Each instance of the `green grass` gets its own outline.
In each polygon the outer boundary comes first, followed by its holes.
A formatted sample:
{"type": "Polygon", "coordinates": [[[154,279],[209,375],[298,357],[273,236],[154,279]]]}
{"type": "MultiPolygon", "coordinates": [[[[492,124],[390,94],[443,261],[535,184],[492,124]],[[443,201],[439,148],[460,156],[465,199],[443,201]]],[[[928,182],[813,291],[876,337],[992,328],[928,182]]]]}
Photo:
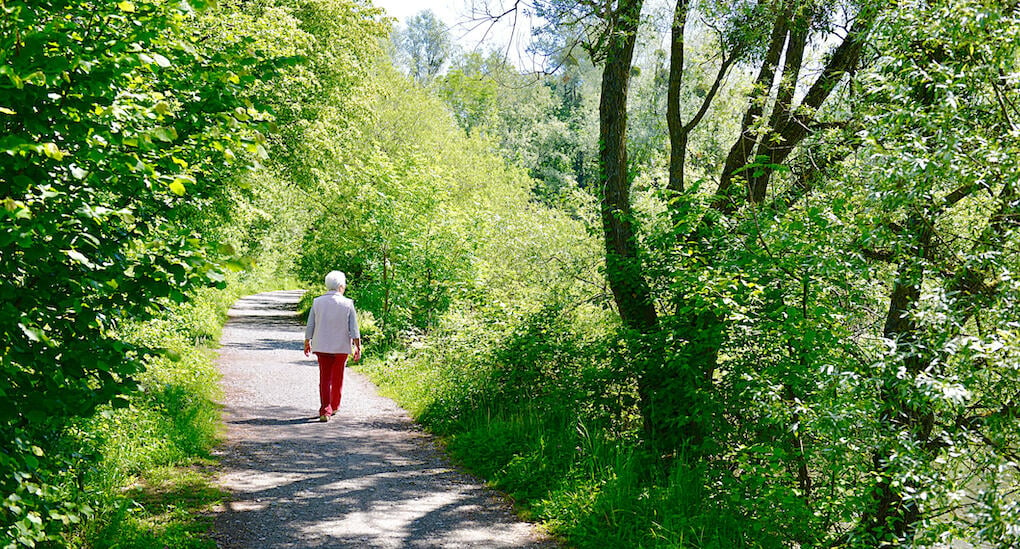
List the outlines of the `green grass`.
{"type": "Polygon", "coordinates": [[[215,486],[213,473],[208,468],[212,463],[195,460],[191,467],[166,467],[147,470],[147,475],[123,491],[118,505],[88,545],[97,549],[104,548],[143,549],[158,547],[169,549],[213,549],[217,544],[207,535],[212,523],[212,508],[224,500],[225,494],[215,486]]]}
{"type": "Polygon", "coordinates": [[[720,548],[768,546],[754,540],[740,519],[713,505],[706,494],[704,471],[679,464],[667,472],[650,476],[648,459],[626,442],[608,437],[603,430],[551,417],[548,409],[539,410],[525,406],[511,414],[480,414],[474,423],[450,438],[449,447],[455,458],[515,500],[524,517],[543,522],[548,530],[563,537],[576,547],[665,548],[685,547],[720,548]]]}
{"type": "MultiPolygon", "coordinates": [[[[743,518],[728,513],[708,497],[704,470],[680,465],[654,476],[647,458],[625,438],[608,434],[607,430],[585,424],[569,407],[550,409],[547,404],[521,400],[511,409],[466,406],[457,410],[457,423],[440,422],[437,426],[454,460],[510,497],[522,518],[542,523],[546,530],[578,548],[703,548],[776,547],[767,540],[758,540],[743,518]]],[[[384,370],[378,364],[365,368],[384,384],[385,392],[401,400],[402,388],[392,369],[384,370]]],[[[435,372],[418,374],[406,382],[408,399],[420,409],[423,395],[418,380],[431,377],[435,372]]],[[[419,418],[429,418],[429,414],[418,413],[419,418]]]]}
{"type": "Polygon", "coordinates": [[[611,355],[616,339],[588,331],[581,322],[571,327],[568,319],[543,313],[533,327],[527,324],[499,335],[472,318],[462,319],[423,340],[371,357],[359,367],[430,430],[441,437],[454,460],[511,498],[519,515],[536,522],[574,548],[770,548],[782,546],[758,530],[752,517],[741,516],[741,506],[729,506],[724,484],[702,464],[689,464],[682,457],[667,465],[646,454],[640,444],[633,385],[615,371],[611,355]]]}

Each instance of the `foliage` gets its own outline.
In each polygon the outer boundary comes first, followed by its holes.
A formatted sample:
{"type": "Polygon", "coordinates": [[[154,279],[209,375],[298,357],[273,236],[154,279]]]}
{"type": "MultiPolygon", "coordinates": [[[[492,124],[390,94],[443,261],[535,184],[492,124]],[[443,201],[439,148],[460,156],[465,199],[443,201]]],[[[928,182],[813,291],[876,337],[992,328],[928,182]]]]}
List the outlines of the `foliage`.
{"type": "MultiPolygon", "coordinates": [[[[594,331],[552,313],[562,302],[506,317],[497,309],[464,309],[457,301],[427,338],[415,338],[409,352],[393,355],[393,369],[380,376],[408,393],[421,419],[446,435],[463,460],[521,498],[530,514],[546,496],[540,486],[568,486],[572,468],[556,449],[572,445],[571,428],[584,424],[616,445],[663,449],[665,466],[639,460],[645,497],[664,489],[670,469],[696,470],[710,507],[753,521],[754,530],[731,544],[821,546],[927,545],[957,541],[1003,545],[1015,541],[1016,500],[1005,487],[1015,484],[1015,291],[1015,180],[1017,23],[1011,5],[965,2],[903,2],[890,6],[861,2],[698,4],[706,29],[721,31],[723,46],[739,52],[738,82],[725,84],[707,122],[722,130],[693,135],[689,150],[699,155],[686,172],[695,182],[678,194],[660,184],[662,139],[656,94],[661,92],[663,59],[647,56],[653,70],[630,71],[639,92],[634,111],[638,141],[631,141],[627,183],[635,191],[633,219],[624,208],[615,215],[636,223],[637,254],[657,309],[655,330],[622,331],[588,347],[573,345],[594,331]],[[629,398],[608,402],[586,384],[591,350],[601,346],[616,366],[603,371],[629,398]],[[826,54],[810,47],[846,22],[850,29],[845,45],[826,54]],[[679,437],[660,446],[660,435],[634,426],[639,411],[679,437]],[[515,411],[530,404],[548,412],[548,423],[515,411]],[[638,382],[650,373],[657,378],[644,394],[638,382]],[[574,419],[599,417],[597,427],[574,419]]],[[[441,92],[464,127],[473,132],[498,122],[499,86],[483,72],[452,71],[441,92]]],[[[611,10],[617,3],[537,2],[562,36],[545,44],[569,44],[582,29],[596,59],[614,27],[592,25],[595,7],[611,10]]],[[[599,489],[589,486],[554,508],[562,532],[581,524],[599,489]]],[[[705,95],[705,76],[695,72],[680,97],[692,113],[705,95]]],[[[711,56],[711,41],[689,40],[694,55],[711,56]]],[[[711,539],[674,538],[665,545],[708,545],[711,539]]],[[[608,521],[602,539],[629,526],[608,521]]],[[[611,499],[613,511],[634,508],[622,499],[611,499]]]]}
{"type": "Polygon", "coordinates": [[[215,541],[209,538],[207,533],[212,521],[211,508],[224,500],[225,494],[215,486],[215,479],[211,471],[196,467],[188,469],[174,468],[150,471],[144,483],[134,485],[124,493],[125,502],[110,519],[108,525],[96,534],[96,539],[87,545],[93,547],[115,547],[132,548],[163,547],[173,549],[211,549],[216,547],[215,541]]]}
{"type": "MultiPolygon", "coordinates": [[[[467,136],[457,128],[441,103],[391,70],[380,68],[377,79],[386,91],[373,100],[374,120],[363,130],[362,138],[348,148],[342,169],[333,173],[328,183],[330,197],[305,240],[299,272],[308,283],[320,287],[321,274],[339,265],[353,278],[348,291],[362,309],[374,312],[383,331],[391,336],[403,330],[430,328],[453,302],[506,290],[506,278],[516,275],[534,278],[538,273],[534,261],[547,261],[541,249],[530,244],[531,237],[566,243],[578,240],[576,229],[557,236],[549,230],[530,232],[535,216],[550,215],[550,222],[564,224],[561,215],[539,209],[528,201],[529,179],[494,153],[492,142],[483,135],[467,136]]],[[[562,249],[558,242],[549,249],[562,249]]]]}
{"type": "Polygon", "coordinates": [[[57,1],[4,3],[2,63],[2,134],[3,224],[0,230],[3,352],[4,401],[2,407],[4,539],[28,544],[49,537],[76,515],[74,499],[59,497],[47,504],[61,461],[53,452],[66,423],[108,404],[122,407],[146,356],[158,352],[121,341],[118,330],[125,319],[147,317],[166,302],[181,301],[193,286],[223,281],[223,274],[211,259],[218,255],[217,242],[201,239],[180,221],[190,214],[190,206],[215,194],[230,163],[244,164],[249,150],[258,150],[265,113],[239,96],[240,88],[273,72],[273,60],[253,57],[242,40],[215,52],[196,47],[195,12],[156,1],[105,3],[57,1]]]}
{"type": "MultiPolygon", "coordinates": [[[[722,196],[706,196],[697,188],[648,214],[674,209],[672,214],[648,225],[647,258],[662,302],[676,305],[675,317],[665,308],[662,327],[680,342],[665,353],[679,364],[666,380],[659,406],[675,409],[678,426],[698,425],[705,444],[697,448],[721,465],[709,474],[732,499],[725,505],[758,517],[764,532],[803,546],[841,545],[871,547],[884,543],[927,544],[955,539],[996,544],[1008,539],[1014,502],[998,488],[1012,476],[1001,469],[1013,447],[996,429],[1013,422],[1012,393],[995,382],[992,392],[983,388],[988,381],[1012,379],[994,360],[977,360],[963,342],[990,337],[976,304],[1008,327],[1012,321],[992,311],[1014,309],[1010,288],[989,281],[1014,267],[1004,254],[1012,237],[1012,165],[1001,160],[1010,143],[1012,110],[1002,99],[1016,92],[1001,76],[1014,70],[1016,21],[984,3],[928,4],[882,11],[872,36],[878,57],[859,73],[856,103],[837,102],[816,113],[821,119],[843,120],[814,135],[783,166],[772,161],[783,156],[757,156],[733,173],[751,189],[772,171],[774,187],[758,199],[744,188],[722,196]],[[705,382],[684,377],[687,363],[710,364],[705,382]],[[950,8],[970,15],[943,25],[926,24],[950,8]]],[[[1008,328],[992,337],[1005,349],[1012,337],[1008,328]]],[[[758,137],[775,128],[762,123],[753,130],[758,137]]]]}
{"type": "MultiPolygon", "coordinates": [[[[886,530],[861,528],[853,534],[864,544],[886,535],[927,543],[957,538],[996,544],[1015,543],[1015,500],[1000,489],[1013,481],[1012,464],[1017,446],[1014,406],[1016,379],[1010,356],[1016,340],[1016,287],[1009,281],[1018,266],[1012,251],[1016,243],[1016,108],[1004,98],[1017,95],[1017,83],[1003,76],[1016,73],[1020,21],[1015,10],[982,2],[937,2],[889,13],[877,38],[885,53],[864,82],[866,125],[863,164],[854,168],[868,183],[855,229],[865,250],[889,250],[879,256],[895,268],[880,348],[869,348],[878,409],[879,437],[872,451],[880,462],[870,504],[893,503],[889,521],[903,521],[886,530]]],[[[883,515],[869,508],[864,521],[883,515]]]]}
{"type": "Polygon", "coordinates": [[[80,486],[81,496],[93,510],[87,520],[63,537],[64,546],[143,546],[157,544],[179,547],[209,547],[204,535],[209,521],[196,516],[223,497],[212,485],[211,475],[200,470],[209,463],[209,452],[218,441],[217,375],[208,346],[217,340],[227,307],[246,288],[233,279],[229,291],[206,289],[193,296],[190,301],[148,321],[124,326],[124,339],[131,344],[157,346],[166,350],[164,357],[148,361],[146,371],[137,376],[143,390],[130,396],[130,405],[117,410],[106,408],[95,416],[77,421],[62,442],[76,459],[70,468],[80,486]]]}
{"type": "Polygon", "coordinates": [[[705,114],[695,130],[667,135],[668,87],[675,61],[658,48],[669,25],[664,11],[638,13],[641,2],[530,2],[545,23],[538,48],[560,47],[553,75],[525,75],[495,55],[451,55],[447,31],[427,12],[395,35],[414,66],[407,79],[384,56],[388,22],[361,0],[174,1],[2,0],[0,27],[0,193],[0,317],[2,545],[202,545],[201,525],[168,508],[179,503],[198,509],[217,500],[200,476],[180,485],[160,481],[160,472],[201,459],[215,440],[211,365],[202,345],[215,339],[223,308],[238,291],[294,277],[317,289],[329,269],[346,270],[374,351],[367,370],[445,440],[459,460],[513,496],[522,510],[580,546],[798,547],[1017,543],[1017,316],[1018,33],[1016,5],[981,0],[687,3],[679,112],[684,121],[705,114]],[[675,186],[668,139],[683,138],[681,184],[675,186]],[[628,247],[602,254],[595,235],[613,237],[619,228],[628,247]],[[594,152],[614,175],[608,195],[594,152]],[[598,70],[610,80],[599,98],[598,70]]]}
{"type": "Polygon", "coordinates": [[[580,99],[585,95],[579,88],[593,85],[594,75],[576,62],[561,75],[546,76],[523,74],[496,51],[487,55],[471,52],[457,58],[448,72],[434,83],[435,92],[448,104],[460,126],[471,135],[483,134],[497,140],[503,156],[517,165],[526,168],[536,184],[533,193],[548,203],[557,204],[579,185],[583,187],[591,182],[595,142],[584,128],[594,124],[595,110],[593,103],[580,99]]]}

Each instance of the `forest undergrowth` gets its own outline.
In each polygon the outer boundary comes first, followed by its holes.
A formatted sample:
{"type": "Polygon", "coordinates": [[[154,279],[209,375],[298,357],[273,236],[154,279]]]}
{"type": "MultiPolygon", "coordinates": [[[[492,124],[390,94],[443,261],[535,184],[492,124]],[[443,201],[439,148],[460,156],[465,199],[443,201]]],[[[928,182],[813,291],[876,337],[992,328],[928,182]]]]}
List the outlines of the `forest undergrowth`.
{"type": "Polygon", "coordinates": [[[361,369],[441,439],[455,461],[511,497],[518,513],[577,547],[783,547],[763,531],[764,525],[752,523],[730,511],[723,493],[714,491],[707,470],[681,460],[664,460],[640,443],[640,422],[635,408],[636,390],[626,373],[627,342],[605,311],[595,307],[550,307],[494,329],[482,325],[477,318],[454,315],[426,340],[404,341],[394,349],[370,355],[361,369]]]}

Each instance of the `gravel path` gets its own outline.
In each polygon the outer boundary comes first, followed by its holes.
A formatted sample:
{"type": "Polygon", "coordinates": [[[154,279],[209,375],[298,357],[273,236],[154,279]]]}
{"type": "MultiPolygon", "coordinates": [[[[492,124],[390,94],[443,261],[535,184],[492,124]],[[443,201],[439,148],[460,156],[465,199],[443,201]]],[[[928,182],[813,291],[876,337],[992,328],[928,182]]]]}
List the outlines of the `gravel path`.
{"type": "Polygon", "coordinates": [[[454,470],[429,436],[421,432],[394,402],[378,395],[374,386],[363,376],[350,369],[346,371],[341,410],[327,423],[319,423],[316,414],[318,406],[316,361],[302,354],[303,327],[293,313],[301,291],[280,291],[245,297],[235,304],[222,335],[218,363],[223,379],[226,443],[217,450],[222,459],[220,482],[232,495],[232,500],[216,511],[214,535],[220,548],[463,548],[552,548],[558,546],[513,516],[508,505],[474,479],[454,470]]]}

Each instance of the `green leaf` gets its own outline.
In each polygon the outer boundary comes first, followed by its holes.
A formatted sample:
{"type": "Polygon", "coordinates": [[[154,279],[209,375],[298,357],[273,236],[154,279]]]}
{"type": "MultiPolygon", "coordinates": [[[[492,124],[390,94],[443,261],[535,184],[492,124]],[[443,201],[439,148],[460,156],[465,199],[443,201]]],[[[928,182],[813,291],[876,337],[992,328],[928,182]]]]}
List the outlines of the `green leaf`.
{"type": "Polygon", "coordinates": [[[131,13],[135,12],[135,7],[134,3],[126,0],[125,0],[118,3],[117,5],[119,9],[127,13],[131,13]]]}
{"type": "Polygon", "coordinates": [[[158,53],[153,53],[152,56],[153,59],[158,66],[165,68],[172,66],[172,63],[164,56],[158,53]]]}
{"type": "Polygon", "coordinates": [[[19,323],[18,326],[29,340],[37,342],[41,341],[42,335],[42,331],[36,328],[32,328],[28,327],[21,323],[19,323]]]}
{"type": "Polygon", "coordinates": [[[41,71],[37,71],[30,74],[23,79],[23,83],[39,86],[46,86],[47,80],[45,74],[41,71]]]}
{"type": "Polygon", "coordinates": [[[27,206],[21,201],[17,201],[10,198],[3,199],[4,210],[10,215],[16,219],[31,219],[31,212],[27,206]]]}
{"type": "Polygon", "coordinates": [[[50,142],[42,144],[42,151],[46,156],[56,160],[61,161],[65,155],[65,153],[59,149],[59,147],[55,143],[50,142]]]}
{"type": "Polygon", "coordinates": [[[72,249],[68,249],[70,250],[65,250],[66,255],[67,255],[73,260],[86,266],[93,269],[94,265],[84,254],[72,249]]]}
{"type": "Polygon", "coordinates": [[[178,134],[175,128],[171,127],[159,127],[152,130],[152,136],[159,141],[168,142],[172,142],[178,138],[178,134]]]}

